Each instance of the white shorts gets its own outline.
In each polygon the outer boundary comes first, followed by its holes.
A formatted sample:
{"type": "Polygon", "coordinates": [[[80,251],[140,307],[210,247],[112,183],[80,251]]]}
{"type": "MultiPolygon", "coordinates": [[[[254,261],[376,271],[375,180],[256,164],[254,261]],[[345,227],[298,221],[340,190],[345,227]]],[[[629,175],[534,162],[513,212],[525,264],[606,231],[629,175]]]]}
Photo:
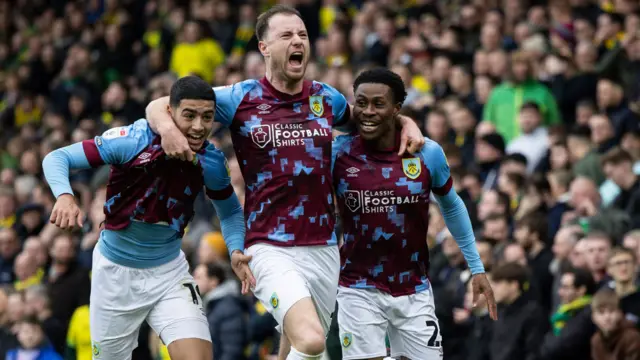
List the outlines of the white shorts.
{"type": "Polygon", "coordinates": [[[253,293],[273,316],[278,323],[278,330],[281,331],[286,313],[295,303],[304,298],[308,297],[312,299],[324,330],[327,335],[331,321],[331,314],[335,309],[340,263],[339,251],[337,246],[279,247],[260,243],[249,247],[245,253],[253,257],[249,265],[256,279],[256,286],[253,293]]]}
{"type": "Polygon", "coordinates": [[[90,328],[93,350],[93,359],[116,360],[129,360],[133,351],[137,346],[138,333],[142,322],[146,320],[150,326],[160,337],[164,344],[168,345],[175,340],[190,338],[197,338],[211,341],[209,328],[198,289],[193,278],[190,274],[187,261],[183,253],[169,263],[156,267],[144,269],[130,268],[116,264],[104,257],[97,246],[93,252],[93,258],[90,303],[90,328]]]}
{"type": "Polygon", "coordinates": [[[394,297],[389,294],[373,289],[354,289],[340,286],[338,293],[338,320],[342,348],[343,359],[365,359],[388,356],[384,336],[388,333],[391,349],[391,356],[395,358],[406,357],[412,360],[439,360],[443,359],[442,342],[431,288],[416,294],[394,297]]]}

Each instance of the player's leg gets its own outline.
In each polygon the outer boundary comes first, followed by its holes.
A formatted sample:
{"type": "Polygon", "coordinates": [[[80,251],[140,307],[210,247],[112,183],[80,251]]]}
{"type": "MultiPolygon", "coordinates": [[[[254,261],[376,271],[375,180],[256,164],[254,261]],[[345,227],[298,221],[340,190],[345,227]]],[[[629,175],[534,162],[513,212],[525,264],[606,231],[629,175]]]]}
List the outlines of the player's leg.
{"type": "Polygon", "coordinates": [[[153,269],[148,275],[150,281],[147,287],[150,293],[161,292],[161,297],[151,310],[147,318],[149,324],[159,336],[162,341],[167,347],[171,360],[211,360],[213,355],[209,326],[204,311],[202,302],[197,285],[188,270],[188,264],[182,252],[178,258],[169,263],[153,269]]]}
{"type": "Polygon", "coordinates": [[[131,359],[133,350],[137,347],[139,330],[151,307],[151,303],[144,293],[144,280],[137,276],[137,270],[120,266],[111,262],[102,255],[97,246],[93,254],[90,303],[90,329],[93,352],[93,359],[118,359],[127,360],[131,359]]]}
{"type": "Polygon", "coordinates": [[[442,342],[438,320],[435,314],[435,308],[432,290],[428,290],[412,295],[390,298],[393,315],[390,319],[389,335],[391,347],[391,354],[394,359],[402,357],[410,359],[439,360],[443,359],[442,342]]]}
{"type": "MultiPolygon", "coordinates": [[[[309,291],[307,282],[296,263],[297,257],[305,253],[299,248],[284,248],[263,244],[258,244],[250,247],[246,253],[253,257],[249,265],[256,279],[256,286],[253,290],[254,295],[261,301],[279,324],[278,329],[286,335],[291,345],[291,351],[286,359],[319,359],[324,349],[324,333],[309,291]]],[[[285,341],[280,352],[281,356],[285,356],[287,345],[285,341]]]]}
{"type": "MultiPolygon", "coordinates": [[[[339,277],[340,263],[339,251],[337,246],[315,246],[313,247],[306,247],[297,249],[298,253],[295,258],[296,266],[299,272],[304,275],[307,284],[311,295],[311,301],[306,301],[300,304],[300,312],[296,311],[292,314],[299,314],[303,316],[314,308],[319,322],[315,322],[308,325],[314,327],[314,341],[319,341],[320,336],[322,339],[322,351],[317,353],[319,355],[318,359],[328,359],[325,349],[326,336],[329,331],[331,323],[331,317],[336,305],[337,286],[339,277]]],[[[292,330],[286,330],[297,323],[294,316],[290,320],[285,317],[285,329],[289,335],[292,330]]],[[[287,337],[293,343],[292,348],[298,350],[293,339],[294,335],[292,334],[287,337]]]]}
{"type": "Polygon", "coordinates": [[[342,359],[348,360],[355,359],[361,360],[366,359],[383,359],[387,354],[385,339],[388,324],[388,320],[381,302],[382,295],[378,290],[355,289],[340,287],[338,293],[338,320],[340,339],[342,347],[342,359]]]}

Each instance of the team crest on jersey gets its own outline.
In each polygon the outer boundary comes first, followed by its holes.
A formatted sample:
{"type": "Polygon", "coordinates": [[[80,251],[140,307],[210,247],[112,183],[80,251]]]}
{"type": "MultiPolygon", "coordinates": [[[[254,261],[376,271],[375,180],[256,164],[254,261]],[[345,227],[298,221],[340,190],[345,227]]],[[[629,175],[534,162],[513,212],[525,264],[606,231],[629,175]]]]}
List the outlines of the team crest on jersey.
{"type": "Polygon", "coordinates": [[[251,136],[254,143],[261,148],[264,148],[271,140],[271,127],[268,125],[256,125],[251,127],[251,136]]]}
{"type": "Polygon", "coordinates": [[[277,309],[279,305],[279,299],[276,293],[274,292],[271,297],[270,299],[270,303],[273,309],[277,309]]]}
{"type": "Polygon", "coordinates": [[[353,212],[357,211],[361,206],[362,201],[361,200],[361,194],[359,191],[355,190],[348,190],[346,191],[345,192],[345,205],[353,212]]]}
{"type": "Polygon", "coordinates": [[[309,99],[310,108],[313,114],[319,117],[323,115],[324,111],[323,100],[323,96],[310,96],[309,99]]]}
{"type": "Polygon", "coordinates": [[[343,333],[341,337],[341,341],[342,345],[344,348],[348,348],[352,343],[352,334],[350,333],[343,333]]]}
{"type": "Polygon", "coordinates": [[[100,347],[99,343],[93,342],[92,345],[92,353],[94,358],[99,358],[101,353],[100,347]]]}
{"type": "Polygon", "coordinates": [[[416,179],[421,173],[421,167],[420,162],[418,158],[404,158],[406,159],[402,159],[403,169],[404,174],[411,179],[416,179]]]}

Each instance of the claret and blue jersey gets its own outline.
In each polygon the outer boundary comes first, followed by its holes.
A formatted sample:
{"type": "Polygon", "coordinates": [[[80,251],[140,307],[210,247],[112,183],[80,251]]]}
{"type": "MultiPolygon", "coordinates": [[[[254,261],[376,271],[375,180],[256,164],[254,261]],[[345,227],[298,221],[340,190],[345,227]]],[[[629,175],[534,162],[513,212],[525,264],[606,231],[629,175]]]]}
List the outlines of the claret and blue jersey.
{"type": "Polygon", "coordinates": [[[445,155],[438,144],[428,139],[419,153],[397,156],[397,148],[386,151],[376,151],[367,146],[360,136],[338,136],[333,147],[333,180],[342,221],[344,242],[341,249],[342,268],[340,278],[340,286],[356,288],[375,288],[396,296],[406,295],[425,290],[429,287],[428,275],[429,255],[426,239],[429,220],[429,205],[431,192],[438,199],[447,223],[459,244],[474,274],[484,271],[478,255],[468,214],[463,203],[452,188],[452,181],[445,155]]]}
{"type": "Polygon", "coordinates": [[[111,129],[100,136],[56,150],[47,156],[43,162],[45,175],[56,198],[62,194],[73,194],[68,178],[69,170],[96,167],[106,164],[111,164],[105,206],[105,229],[101,234],[99,245],[101,253],[110,260],[124,266],[139,268],[158,266],[170,261],[179,255],[182,235],[193,215],[193,205],[198,194],[204,190],[215,206],[221,221],[223,235],[230,251],[243,249],[244,235],[244,223],[241,207],[231,187],[228,169],[223,153],[207,142],[197,154],[193,163],[168,158],[160,146],[160,138],[151,131],[146,120],[142,119],[129,126],[111,129]]]}
{"type": "Polygon", "coordinates": [[[280,93],[265,78],[261,80],[248,80],[229,86],[216,89],[216,120],[230,128],[233,143],[246,186],[245,206],[246,236],[246,247],[262,241],[281,246],[305,246],[338,244],[334,232],[334,206],[332,197],[331,166],[332,127],[343,125],[350,117],[345,97],[333,88],[320,82],[304,81],[302,92],[296,95],[280,93]]]}

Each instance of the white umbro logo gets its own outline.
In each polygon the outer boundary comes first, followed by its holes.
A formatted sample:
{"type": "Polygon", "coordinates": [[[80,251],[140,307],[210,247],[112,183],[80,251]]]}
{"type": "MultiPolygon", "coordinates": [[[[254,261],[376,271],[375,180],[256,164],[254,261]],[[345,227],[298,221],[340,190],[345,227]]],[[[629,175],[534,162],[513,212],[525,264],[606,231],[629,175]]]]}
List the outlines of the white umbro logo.
{"type": "Polygon", "coordinates": [[[142,160],[140,162],[140,163],[144,163],[148,162],[152,154],[147,152],[144,152],[138,156],[138,159],[142,160]]]}
{"type": "Polygon", "coordinates": [[[266,111],[271,108],[271,105],[262,103],[264,104],[262,104],[256,107],[258,108],[256,109],[260,110],[259,114],[266,114],[270,113],[270,111],[266,111]]]}
{"type": "Polygon", "coordinates": [[[358,175],[357,173],[361,170],[355,167],[351,167],[346,170],[349,173],[348,177],[357,177],[358,175]]]}

